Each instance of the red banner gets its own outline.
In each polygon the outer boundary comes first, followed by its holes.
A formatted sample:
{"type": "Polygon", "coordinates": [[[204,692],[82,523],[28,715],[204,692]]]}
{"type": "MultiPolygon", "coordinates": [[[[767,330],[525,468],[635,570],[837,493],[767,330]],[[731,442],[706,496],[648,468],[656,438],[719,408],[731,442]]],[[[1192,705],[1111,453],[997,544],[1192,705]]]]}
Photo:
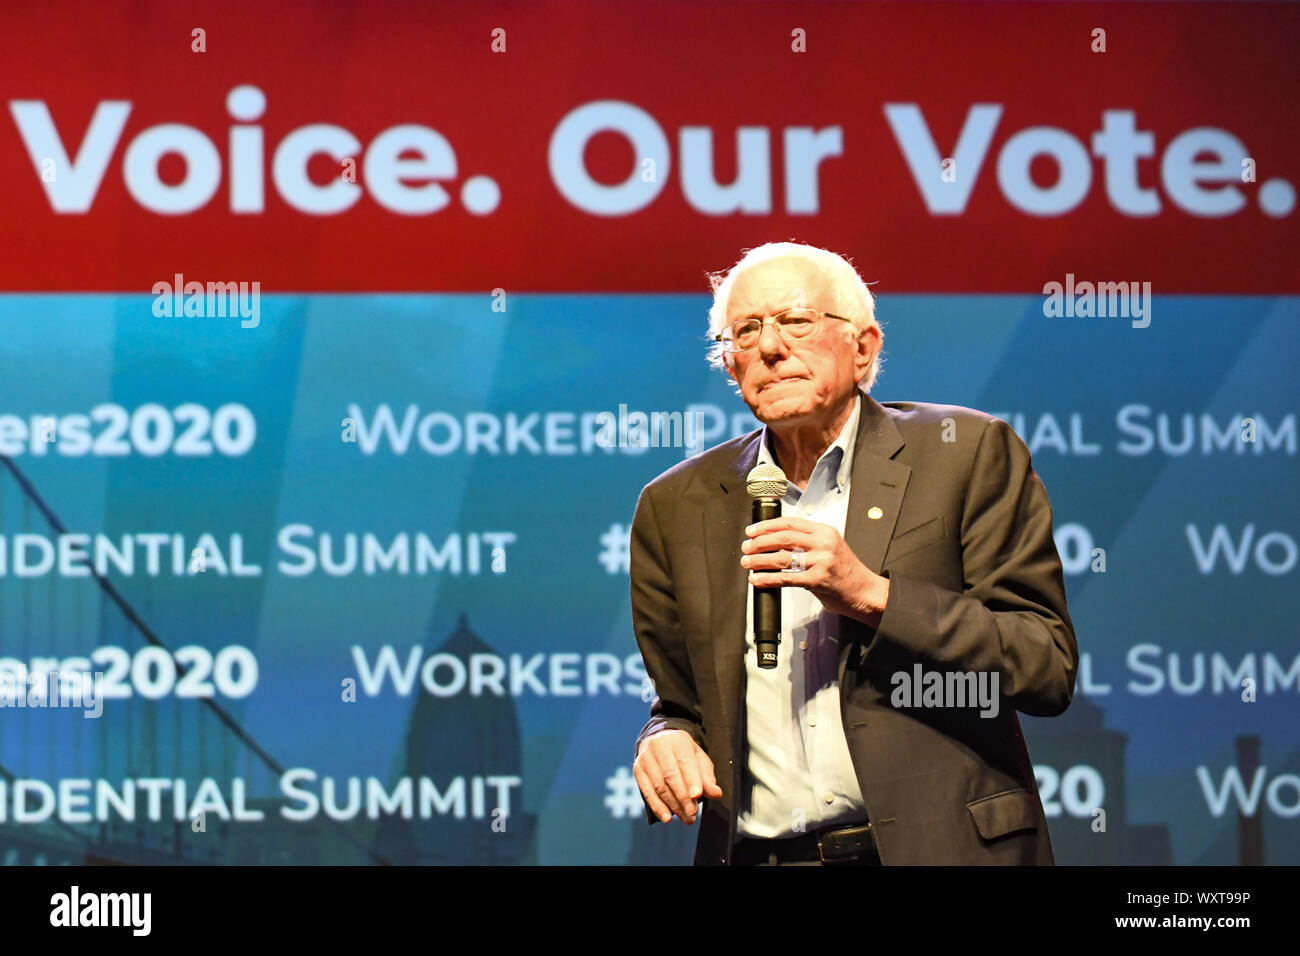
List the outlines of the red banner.
{"type": "Polygon", "coordinates": [[[1294,4],[540,3],[471,4],[349,3],[107,4],[47,2],[9,11],[0,47],[0,175],[5,186],[0,285],[7,290],[143,291],[172,274],[259,280],[264,291],[704,291],[703,271],[729,266],[746,246],[794,237],[847,253],[881,292],[1034,292],[1069,273],[1084,279],[1150,281],[1157,293],[1298,293],[1296,72],[1300,11],[1294,4]]]}

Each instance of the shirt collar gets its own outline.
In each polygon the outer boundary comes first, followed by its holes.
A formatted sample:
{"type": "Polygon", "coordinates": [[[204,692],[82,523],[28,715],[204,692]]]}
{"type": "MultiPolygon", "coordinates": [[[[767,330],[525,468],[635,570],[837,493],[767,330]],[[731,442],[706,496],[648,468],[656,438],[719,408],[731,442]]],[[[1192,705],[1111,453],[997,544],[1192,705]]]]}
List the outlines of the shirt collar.
{"type": "MultiPolygon", "coordinates": [[[[855,398],[853,410],[835,441],[822,455],[814,469],[826,460],[831,467],[836,467],[835,481],[840,490],[847,491],[851,478],[852,466],[862,402],[860,393],[855,398]],[[832,456],[838,456],[837,462],[832,456]]],[[[763,429],[757,463],[762,464],[774,464],[769,446],[770,434],[766,424],[763,429]]],[[[791,490],[797,490],[792,483],[791,490]]]]}

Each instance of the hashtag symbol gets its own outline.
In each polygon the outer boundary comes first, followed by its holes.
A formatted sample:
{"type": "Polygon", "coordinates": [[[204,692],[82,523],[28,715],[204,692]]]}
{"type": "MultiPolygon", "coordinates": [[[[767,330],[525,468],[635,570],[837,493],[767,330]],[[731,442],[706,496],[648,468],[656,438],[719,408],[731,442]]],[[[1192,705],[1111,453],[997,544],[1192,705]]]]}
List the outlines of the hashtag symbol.
{"type": "Polygon", "coordinates": [[[605,781],[608,793],[603,802],[615,819],[636,817],[642,809],[643,803],[638,785],[634,777],[625,766],[620,766],[614,774],[605,781]]]}
{"type": "Polygon", "coordinates": [[[629,573],[629,542],[630,530],[621,524],[613,524],[599,539],[603,547],[599,555],[599,560],[608,574],[629,573]]]}

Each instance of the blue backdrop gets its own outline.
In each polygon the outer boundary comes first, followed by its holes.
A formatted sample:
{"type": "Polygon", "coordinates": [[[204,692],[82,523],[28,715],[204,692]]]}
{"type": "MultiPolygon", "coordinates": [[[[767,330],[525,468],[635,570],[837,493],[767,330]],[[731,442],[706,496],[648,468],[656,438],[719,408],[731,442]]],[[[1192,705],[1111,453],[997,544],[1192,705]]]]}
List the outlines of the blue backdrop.
{"type": "MultiPolygon", "coordinates": [[[[695,828],[647,826],[630,772],[633,741],[649,709],[627,601],[626,532],[641,485],[687,455],[756,426],[728,380],[705,365],[705,295],[265,295],[257,328],[226,318],[156,318],[149,295],[0,295],[0,672],[102,671],[102,715],[88,720],[76,706],[0,708],[0,856],[4,861],[678,863],[690,860],[695,828]],[[693,413],[698,446],[603,448],[600,427],[623,412],[693,413]]],[[[1060,863],[1298,863],[1300,655],[1296,649],[1298,306],[1294,298],[1157,297],[1148,329],[1117,319],[1044,317],[1041,297],[894,295],[879,300],[887,357],[875,398],[963,404],[1008,417],[1029,444],[1050,496],[1083,663],[1074,705],[1060,719],[1022,718],[1060,863]]]]}

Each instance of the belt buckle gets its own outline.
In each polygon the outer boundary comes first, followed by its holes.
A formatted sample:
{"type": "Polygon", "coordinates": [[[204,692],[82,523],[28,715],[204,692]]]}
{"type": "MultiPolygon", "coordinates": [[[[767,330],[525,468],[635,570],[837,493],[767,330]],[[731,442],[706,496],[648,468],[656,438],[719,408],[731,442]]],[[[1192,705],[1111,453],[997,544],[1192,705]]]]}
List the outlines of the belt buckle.
{"type": "MultiPolygon", "coordinates": [[[[819,832],[817,836],[819,859],[823,865],[832,865],[862,858],[864,854],[860,852],[841,858],[828,860],[824,855],[823,833],[830,832],[835,832],[832,830],[819,832]]],[[[870,834],[873,825],[868,821],[863,828],[870,834]]],[[[850,829],[861,829],[855,826],[853,827],[846,827],[834,828],[839,830],[850,829]]]]}
{"type": "Polygon", "coordinates": [[[820,862],[824,865],[828,865],[836,861],[828,861],[825,856],[821,837],[819,834],[818,839],[818,844],[819,856],[820,862]]]}

